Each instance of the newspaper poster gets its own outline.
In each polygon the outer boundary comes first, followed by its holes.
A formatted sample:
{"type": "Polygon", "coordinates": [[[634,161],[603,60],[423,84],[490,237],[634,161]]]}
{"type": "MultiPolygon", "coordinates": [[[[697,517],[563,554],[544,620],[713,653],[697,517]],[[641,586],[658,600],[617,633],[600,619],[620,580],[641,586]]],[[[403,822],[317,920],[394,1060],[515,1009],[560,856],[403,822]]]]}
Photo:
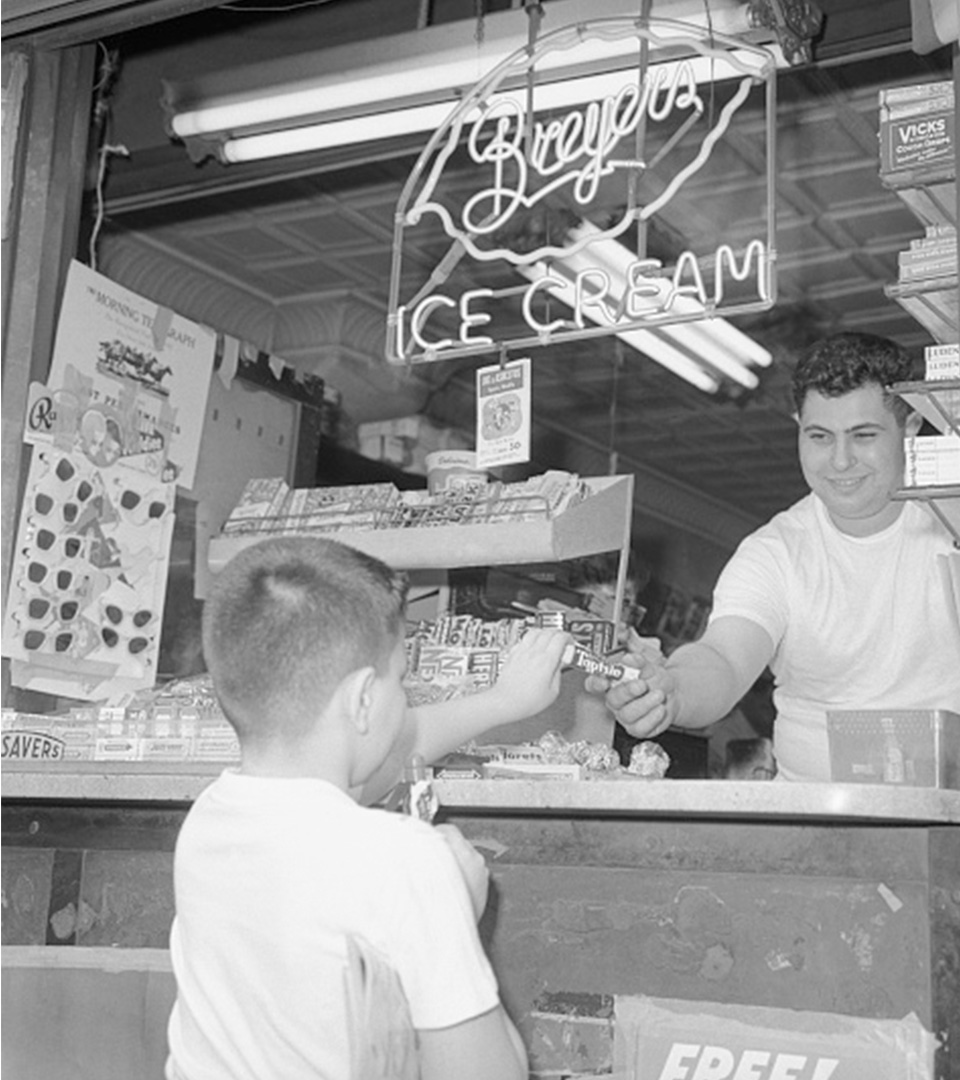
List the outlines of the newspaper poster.
{"type": "Polygon", "coordinates": [[[476,374],[477,402],[476,464],[478,469],[482,469],[529,461],[531,432],[531,363],[529,357],[478,369],[476,374]]]}
{"type": "Polygon", "coordinates": [[[194,483],[216,346],[216,331],[184,318],[114,282],[75,260],[68,271],[47,387],[32,387],[25,427],[25,441],[79,451],[97,468],[121,463],[190,490],[194,483]]]}

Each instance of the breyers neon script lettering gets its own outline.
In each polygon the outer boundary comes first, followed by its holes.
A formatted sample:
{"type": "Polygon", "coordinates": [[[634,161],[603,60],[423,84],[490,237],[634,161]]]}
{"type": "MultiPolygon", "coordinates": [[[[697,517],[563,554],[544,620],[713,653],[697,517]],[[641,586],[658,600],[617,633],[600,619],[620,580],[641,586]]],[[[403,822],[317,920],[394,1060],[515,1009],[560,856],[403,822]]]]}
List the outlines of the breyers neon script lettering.
{"type": "Polygon", "coordinates": [[[657,121],[665,120],[675,109],[691,109],[699,115],[705,110],[690,63],[680,62],[672,72],[661,66],[649,69],[641,87],[629,82],[614,96],[609,96],[547,123],[534,121],[529,146],[526,139],[526,116],[523,104],[512,98],[502,98],[487,108],[471,129],[467,147],[476,164],[493,166],[494,180],[490,186],[477,192],[464,206],[461,222],[469,234],[484,235],[502,229],[519,208],[529,209],[561,187],[569,185],[577,202],[583,206],[594,200],[601,180],[617,166],[608,158],[624,136],[634,133],[644,117],[657,121]],[[531,176],[552,180],[531,190],[531,176]],[[507,180],[508,175],[515,177],[512,187],[507,180]]]}

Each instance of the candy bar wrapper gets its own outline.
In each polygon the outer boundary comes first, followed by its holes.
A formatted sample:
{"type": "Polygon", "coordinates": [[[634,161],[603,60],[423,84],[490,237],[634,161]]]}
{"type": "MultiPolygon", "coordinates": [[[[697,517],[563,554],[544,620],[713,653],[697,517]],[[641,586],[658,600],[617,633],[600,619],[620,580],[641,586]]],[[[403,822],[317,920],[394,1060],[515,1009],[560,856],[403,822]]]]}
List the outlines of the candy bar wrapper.
{"type": "Polygon", "coordinates": [[[565,627],[577,643],[591,652],[602,656],[615,648],[616,642],[616,629],[615,624],[607,620],[575,618],[567,618],[565,627]]]}
{"type": "Polygon", "coordinates": [[[590,674],[602,675],[614,681],[622,681],[640,678],[640,673],[638,669],[626,665],[609,662],[600,657],[581,646],[571,643],[565,648],[562,659],[563,663],[583,670],[590,674]]]}
{"type": "Polygon", "coordinates": [[[235,507],[231,512],[223,527],[223,534],[238,534],[270,531],[275,525],[289,496],[290,490],[283,478],[253,478],[248,480],[235,507]]]}
{"type": "Polygon", "coordinates": [[[483,777],[487,779],[529,779],[546,780],[550,779],[578,780],[583,778],[583,767],[575,763],[563,763],[545,762],[541,763],[523,762],[507,762],[489,761],[482,766],[483,777]]]}

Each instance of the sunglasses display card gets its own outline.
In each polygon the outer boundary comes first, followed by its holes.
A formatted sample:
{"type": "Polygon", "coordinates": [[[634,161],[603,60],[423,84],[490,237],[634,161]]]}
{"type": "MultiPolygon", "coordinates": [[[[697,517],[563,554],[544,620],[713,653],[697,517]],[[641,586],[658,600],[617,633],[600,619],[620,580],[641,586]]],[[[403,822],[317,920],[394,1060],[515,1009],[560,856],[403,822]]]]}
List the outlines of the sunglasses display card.
{"type": "Polygon", "coordinates": [[[106,699],[154,685],[174,517],[175,486],[120,464],[97,466],[84,454],[48,447],[35,447],[24,499],[3,626],[3,654],[11,658],[14,685],[84,700],[106,699]]]}
{"type": "Polygon", "coordinates": [[[105,467],[120,463],[149,473],[161,481],[175,481],[186,489],[193,487],[216,349],[216,334],[212,329],[188,320],[75,261],[70,266],[63,296],[47,387],[32,387],[25,427],[25,440],[33,444],[80,449],[94,465],[105,467]]]}

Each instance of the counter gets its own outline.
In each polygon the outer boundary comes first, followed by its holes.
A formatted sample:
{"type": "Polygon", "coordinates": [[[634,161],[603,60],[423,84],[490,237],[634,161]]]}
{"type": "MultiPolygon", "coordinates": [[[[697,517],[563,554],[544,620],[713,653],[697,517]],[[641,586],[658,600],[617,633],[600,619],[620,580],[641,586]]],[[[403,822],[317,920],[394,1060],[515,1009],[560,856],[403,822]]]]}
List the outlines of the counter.
{"type": "MultiPolygon", "coordinates": [[[[488,812],[511,810],[532,814],[592,815],[642,817],[688,817],[696,819],[766,818],[874,823],[888,822],[960,825],[960,790],[848,784],[801,784],[695,780],[549,781],[499,780],[451,780],[434,782],[441,803],[452,812],[475,808],[488,812]]],[[[2,774],[3,799],[72,801],[76,800],[151,803],[191,802],[222,768],[209,764],[170,765],[136,762],[49,762],[39,765],[26,762],[4,762],[2,774]]]]}
{"type": "MultiPolygon", "coordinates": [[[[960,1074],[960,792],[936,789],[694,780],[596,781],[454,780],[437,783],[442,819],[455,822],[487,857],[494,883],[481,931],[510,1010],[530,1049],[534,1078],[595,1075],[609,1069],[614,996],[634,995],[731,1005],[759,1005],[894,1021],[911,1012],[943,1042],[936,1059],[936,1080],[960,1074]]],[[[142,1009],[123,1024],[154,1033],[155,1061],[134,1060],[134,1076],[156,1077],[173,980],[163,962],[172,911],[172,853],[177,831],[189,804],[221,767],[99,763],[4,763],[4,981],[17,1010],[8,1019],[8,1032],[56,987],[97,1076],[123,1076],[116,1045],[106,1054],[102,1016],[88,1014],[116,997],[118,1010],[142,1009]],[[119,948],[130,957],[122,987],[115,972],[119,948]]],[[[35,1080],[57,1074],[33,1070],[35,1080]]]]}

